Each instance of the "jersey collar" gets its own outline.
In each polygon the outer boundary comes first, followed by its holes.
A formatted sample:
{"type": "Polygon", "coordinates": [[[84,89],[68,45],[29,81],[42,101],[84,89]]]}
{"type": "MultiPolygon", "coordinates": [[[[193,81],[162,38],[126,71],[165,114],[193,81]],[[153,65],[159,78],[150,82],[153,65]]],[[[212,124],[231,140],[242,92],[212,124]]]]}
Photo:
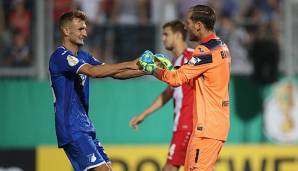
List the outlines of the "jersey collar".
{"type": "Polygon", "coordinates": [[[212,39],[218,39],[218,38],[215,33],[211,33],[213,34],[210,34],[206,37],[202,39],[201,43],[205,43],[211,40],[212,39]]]}
{"type": "Polygon", "coordinates": [[[189,47],[188,49],[187,47],[182,53],[183,56],[187,56],[190,51],[189,47]]]}

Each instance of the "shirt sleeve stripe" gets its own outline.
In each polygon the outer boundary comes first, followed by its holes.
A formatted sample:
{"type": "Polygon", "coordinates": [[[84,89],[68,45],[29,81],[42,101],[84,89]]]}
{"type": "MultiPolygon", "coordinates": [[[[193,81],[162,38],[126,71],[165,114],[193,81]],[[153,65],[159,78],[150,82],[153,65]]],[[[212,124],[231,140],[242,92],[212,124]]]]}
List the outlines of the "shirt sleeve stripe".
{"type": "Polygon", "coordinates": [[[213,59],[212,61],[212,55],[211,54],[207,54],[207,55],[193,56],[194,58],[198,58],[199,60],[199,62],[194,65],[199,65],[203,64],[212,63],[213,59]]]}
{"type": "Polygon", "coordinates": [[[88,63],[86,63],[82,64],[77,70],[76,73],[78,73],[81,67],[87,64],[88,63]]]}

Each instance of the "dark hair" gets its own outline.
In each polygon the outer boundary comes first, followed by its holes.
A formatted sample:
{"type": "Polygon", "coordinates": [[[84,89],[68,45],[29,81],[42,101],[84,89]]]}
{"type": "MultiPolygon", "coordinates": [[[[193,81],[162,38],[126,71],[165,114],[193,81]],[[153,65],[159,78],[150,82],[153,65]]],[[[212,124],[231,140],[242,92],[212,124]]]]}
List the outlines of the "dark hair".
{"type": "Polygon", "coordinates": [[[215,12],[211,7],[203,5],[197,5],[192,7],[187,11],[191,14],[190,19],[195,22],[199,22],[198,21],[202,22],[207,30],[214,30],[215,20],[216,22],[216,17],[215,12]]]}
{"type": "Polygon", "coordinates": [[[182,22],[179,20],[174,20],[169,22],[168,22],[163,25],[163,29],[167,28],[165,27],[170,27],[174,33],[179,32],[182,34],[182,38],[185,42],[187,35],[187,30],[186,30],[184,25],[183,22],[182,22]]]}
{"type": "Polygon", "coordinates": [[[70,22],[74,19],[77,18],[82,20],[85,21],[87,20],[87,16],[86,15],[83,11],[77,10],[76,11],[72,11],[65,13],[61,16],[60,15],[59,23],[59,27],[61,31],[62,29],[66,24],[66,23],[70,22]]]}

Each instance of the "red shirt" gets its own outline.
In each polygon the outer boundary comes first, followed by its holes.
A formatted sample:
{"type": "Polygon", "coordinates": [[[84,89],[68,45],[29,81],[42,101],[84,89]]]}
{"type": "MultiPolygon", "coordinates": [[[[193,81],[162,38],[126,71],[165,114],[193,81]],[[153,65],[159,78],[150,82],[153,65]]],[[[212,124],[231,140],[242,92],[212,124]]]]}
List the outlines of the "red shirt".
{"type": "MultiPolygon", "coordinates": [[[[174,122],[173,131],[182,131],[180,130],[187,131],[192,131],[193,126],[193,119],[192,115],[193,111],[193,103],[194,99],[193,94],[193,89],[190,85],[186,84],[183,84],[182,86],[174,88],[173,94],[174,106],[174,122]]],[[[181,66],[188,62],[191,58],[194,50],[189,48],[188,48],[178,57],[174,60],[174,66],[181,66]]]]}

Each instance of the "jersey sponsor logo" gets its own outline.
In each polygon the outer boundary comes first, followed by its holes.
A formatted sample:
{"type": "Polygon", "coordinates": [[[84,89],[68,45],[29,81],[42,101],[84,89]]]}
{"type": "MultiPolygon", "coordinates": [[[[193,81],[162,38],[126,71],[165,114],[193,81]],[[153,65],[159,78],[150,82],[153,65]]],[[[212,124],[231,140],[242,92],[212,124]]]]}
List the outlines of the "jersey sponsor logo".
{"type": "Polygon", "coordinates": [[[194,65],[198,64],[201,60],[200,58],[193,57],[189,60],[188,64],[194,65]]]}
{"type": "Polygon", "coordinates": [[[189,60],[188,64],[196,66],[199,65],[205,64],[212,63],[212,56],[211,54],[207,54],[207,55],[194,56],[189,60]]]}
{"type": "Polygon", "coordinates": [[[93,162],[92,163],[96,161],[97,158],[96,157],[94,153],[88,155],[89,162],[93,162]]]}
{"type": "Polygon", "coordinates": [[[78,58],[75,57],[71,55],[69,55],[68,54],[67,59],[69,66],[73,67],[74,66],[78,64],[79,62],[78,58]]]}

